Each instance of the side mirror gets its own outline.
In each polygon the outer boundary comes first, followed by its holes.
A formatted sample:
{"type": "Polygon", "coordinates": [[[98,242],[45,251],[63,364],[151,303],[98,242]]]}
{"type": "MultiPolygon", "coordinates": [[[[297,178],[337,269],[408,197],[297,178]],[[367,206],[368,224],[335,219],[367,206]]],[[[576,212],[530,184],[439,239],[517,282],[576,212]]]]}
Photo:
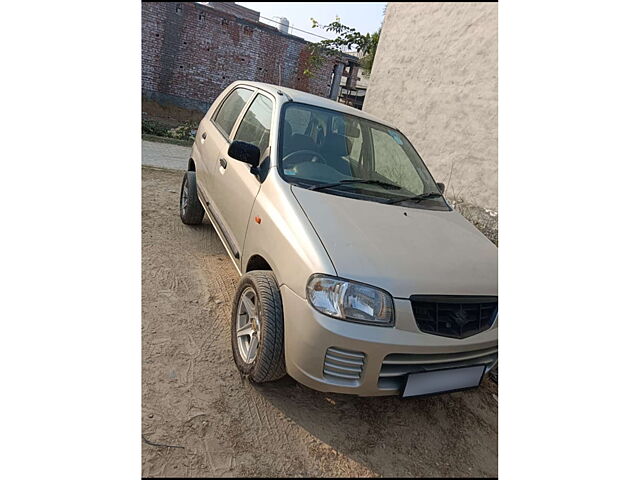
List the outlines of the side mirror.
{"type": "Polygon", "coordinates": [[[445,184],[440,182],[439,182],[437,183],[436,184],[438,188],[439,188],[440,192],[444,194],[445,188],[445,184]]]}
{"type": "Polygon", "coordinates": [[[228,149],[228,154],[230,157],[242,162],[250,165],[253,169],[258,166],[260,158],[260,149],[256,146],[250,143],[236,140],[231,143],[228,149]]]}

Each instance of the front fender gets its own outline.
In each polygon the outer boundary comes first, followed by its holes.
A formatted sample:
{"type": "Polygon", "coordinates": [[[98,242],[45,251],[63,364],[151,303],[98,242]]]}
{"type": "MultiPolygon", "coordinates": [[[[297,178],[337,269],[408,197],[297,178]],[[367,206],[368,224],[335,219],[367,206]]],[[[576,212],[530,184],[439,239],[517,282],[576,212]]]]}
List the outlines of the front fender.
{"type": "Polygon", "coordinates": [[[306,284],[310,275],[316,273],[337,274],[323,245],[305,214],[292,193],[290,185],[278,181],[277,172],[272,168],[256,198],[249,221],[243,249],[241,268],[245,274],[249,259],[254,255],[261,255],[271,266],[280,286],[285,285],[301,297],[306,298],[306,284]],[[256,217],[260,217],[260,223],[256,222],[256,217]]]}

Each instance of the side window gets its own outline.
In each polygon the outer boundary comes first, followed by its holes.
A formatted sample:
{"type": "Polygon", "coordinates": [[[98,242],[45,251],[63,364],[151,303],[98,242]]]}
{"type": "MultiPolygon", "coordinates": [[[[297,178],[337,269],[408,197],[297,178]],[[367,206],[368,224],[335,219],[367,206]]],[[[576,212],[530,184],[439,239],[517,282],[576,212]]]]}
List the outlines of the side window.
{"type": "Polygon", "coordinates": [[[254,100],[239,125],[234,140],[238,140],[250,143],[259,147],[262,156],[269,144],[273,105],[271,100],[264,96],[259,94],[254,100]]]}
{"type": "Polygon", "coordinates": [[[238,116],[253,93],[251,90],[243,88],[237,88],[225,99],[212,120],[217,126],[229,136],[238,116]]]}
{"type": "Polygon", "coordinates": [[[420,194],[424,191],[424,186],[416,169],[411,162],[410,158],[404,151],[401,145],[403,141],[401,137],[391,131],[380,130],[373,128],[371,131],[373,144],[375,167],[375,172],[400,185],[404,185],[409,191],[416,194],[420,194]]]}

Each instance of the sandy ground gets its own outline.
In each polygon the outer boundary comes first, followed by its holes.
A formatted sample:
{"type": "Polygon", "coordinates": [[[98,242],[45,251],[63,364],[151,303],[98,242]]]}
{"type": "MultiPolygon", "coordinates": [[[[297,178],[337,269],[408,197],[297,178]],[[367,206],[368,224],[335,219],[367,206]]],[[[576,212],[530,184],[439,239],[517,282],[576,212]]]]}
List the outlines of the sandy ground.
{"type": "Polygon", "coordinates": [[[478,390],[428,397],[404,399],[396,397],[365,398],[316,392],[300,385],[288,377],[272,384],[254,385],[241,378],[233,363],[230,342],[230,312],[237,274],[208,220],[201,226],[189,227],[182,224],[178,215],[178,199],[182,173],[142,167],[142,434],[147,441],[181,448],[160,447],[142,443],[142,476],[475,476],[497,476],[497,386],[486,379],[478,390]]]}

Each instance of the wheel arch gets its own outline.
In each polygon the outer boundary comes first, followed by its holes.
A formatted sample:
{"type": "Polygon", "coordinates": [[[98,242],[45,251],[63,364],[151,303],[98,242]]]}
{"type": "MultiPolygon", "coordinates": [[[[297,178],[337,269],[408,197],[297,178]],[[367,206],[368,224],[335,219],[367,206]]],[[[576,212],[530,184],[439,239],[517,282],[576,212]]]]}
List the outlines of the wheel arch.
{"type": "Polygon", "coordinates": [[[261,254],[255,254],[250,257],[245,266],[244,273],[247,273],[254,270],[268,270],[273,272],[274,270],[270,264],[261,254]]]}
{"type": "Polygon", "coordinates": [[[242,274],[257,270],[262,270],[271,271],[274,275],[279,286],[283,283],[280,272],[275,262],[263,251],[255,252],[249,255],[246,263],[242,269],[242,274]]]}

